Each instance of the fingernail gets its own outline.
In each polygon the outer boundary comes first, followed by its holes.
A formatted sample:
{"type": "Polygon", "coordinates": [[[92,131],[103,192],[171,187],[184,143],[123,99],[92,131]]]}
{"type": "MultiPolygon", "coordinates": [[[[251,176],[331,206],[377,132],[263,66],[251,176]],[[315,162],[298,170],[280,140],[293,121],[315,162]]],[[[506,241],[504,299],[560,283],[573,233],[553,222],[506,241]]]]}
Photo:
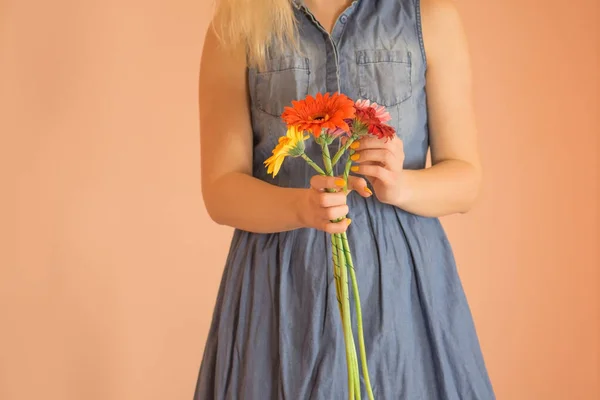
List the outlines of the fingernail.
{"type": "Polygon", "coordinates": [[[359,168],[358,166],[352,166],[351,169],[352,172],[358,172],[359,168]]]}
{"type": "Polygon", "coordinates": [[[352,222],[353,221],[349,218],[347,218],[348,224],[349,226],[352,222]]]}
{"type": "Polygon", "coordinates": [[[367,187],[366,188],[365,186],[364,191],[371,195],[374,193],[367,187]]]}
{"type": "Polygon", "coordinates": [[[335,183],[336,186],[340,187],[344,187],[346,184],[345,180],[341,178],[336,178],[335,183]]]}
{"type": "Polygon", "coordinates": [[[356,141],[354,142],[350,145],[351,150],[352,149],[356,149],[360,146],[360,142],[358,141],[356,141]]]}
{"type": "Polygon", "coordinates": [[[356,153],[358,154],[355,154],[350,157],[352,161],[356,161],[359,160],[360,156],[360,154],[356,153]]]}

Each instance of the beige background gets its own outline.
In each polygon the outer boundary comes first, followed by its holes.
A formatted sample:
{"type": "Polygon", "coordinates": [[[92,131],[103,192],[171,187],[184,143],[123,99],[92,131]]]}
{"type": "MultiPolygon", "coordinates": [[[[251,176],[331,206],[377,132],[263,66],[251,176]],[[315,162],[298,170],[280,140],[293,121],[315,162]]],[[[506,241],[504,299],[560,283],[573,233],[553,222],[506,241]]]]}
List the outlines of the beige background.
{"type": "MultiPolygon", "coordinates": [[[[71,1],[0,0],[0,172],[2,193],[0,212],[0,400],[164,400],[191,399],[231,230],[213,225],[204,211],[199,186],[198,131],[196,103],[197,67],[210,7],[200,0],[148,1],[135,0],[71,1]]],[[[598,169],[598,0],[555,1],[519,0],[486,1],[459,0],[472,45],[477,107],[486,172],[483,202],[469,215],[443,219],[454,247],[499,400],[590,400],[600,398],[599,378],[598,169]]]]}

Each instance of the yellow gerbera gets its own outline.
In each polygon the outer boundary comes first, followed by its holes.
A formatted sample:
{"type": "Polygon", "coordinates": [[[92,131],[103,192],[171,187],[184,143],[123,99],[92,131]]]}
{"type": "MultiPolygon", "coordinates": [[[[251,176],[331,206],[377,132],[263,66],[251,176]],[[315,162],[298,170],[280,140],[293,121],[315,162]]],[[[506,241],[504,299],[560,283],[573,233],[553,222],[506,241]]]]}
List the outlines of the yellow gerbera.
{"type": "Polygon", "coordinates": [[[273,155],[267,159],[264,163],[267,168],[267,173],[272,174],[274,178],[278,173],[286,156],[298,157],[304,153],[305,148],[304,141],[310,136],[306,135],[295,126],[289,127],[285,136],[280,137],[277,145],[272,152],[273,155]]]}

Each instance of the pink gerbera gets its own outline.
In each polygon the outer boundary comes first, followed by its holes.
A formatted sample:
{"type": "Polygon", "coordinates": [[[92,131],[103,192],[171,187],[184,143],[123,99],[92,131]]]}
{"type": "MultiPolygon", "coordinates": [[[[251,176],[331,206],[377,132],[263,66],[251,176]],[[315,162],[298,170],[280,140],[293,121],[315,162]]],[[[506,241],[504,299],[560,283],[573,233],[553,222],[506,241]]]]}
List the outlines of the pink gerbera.
{"type": "Polygon", "coordinates": [[[355,103],[356,113],[356,127],[358,127],[357,131],[361,131],[385,140],[392,139],[396,133],[394,128],[386,123],[391,120],[390,115],[383,106],[380,106],[367,100],[360,100],[355,103]]]}
{"type": "Polygon", "coordinates": [[[376,114],[376,110],[372,107],[368,107],[363,109],[357,109],[356,114],[356,125],[361,127],[369,134],[378,137],[378,138],[387,140],[392,139],[395,135],[395,129],[389,125],[380,121],[376,114]]]}
{"type": "Polygon", "coordinates": [[[368,100],[357,100],[355,103],[355,108],[358,110],[365,110],[368,108],[374,109],[376,118],[382,123],[384,124],[390,121],[391,117],[389,113],[384,106],[379,105],[376,103],[372,103],[368,100]]]}

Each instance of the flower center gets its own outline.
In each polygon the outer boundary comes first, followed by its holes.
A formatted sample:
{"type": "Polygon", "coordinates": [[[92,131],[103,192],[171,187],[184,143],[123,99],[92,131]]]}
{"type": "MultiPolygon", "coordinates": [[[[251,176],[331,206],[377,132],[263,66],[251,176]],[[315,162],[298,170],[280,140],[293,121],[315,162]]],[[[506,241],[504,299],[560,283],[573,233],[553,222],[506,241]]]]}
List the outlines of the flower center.
{"type": "Polygon", "coordinates": [[[318,114],[313,117],[314,116],[309,116],[309,121],[320,121],[318,122],[328,121],[330,118],[328,114],[318,114]]]}

